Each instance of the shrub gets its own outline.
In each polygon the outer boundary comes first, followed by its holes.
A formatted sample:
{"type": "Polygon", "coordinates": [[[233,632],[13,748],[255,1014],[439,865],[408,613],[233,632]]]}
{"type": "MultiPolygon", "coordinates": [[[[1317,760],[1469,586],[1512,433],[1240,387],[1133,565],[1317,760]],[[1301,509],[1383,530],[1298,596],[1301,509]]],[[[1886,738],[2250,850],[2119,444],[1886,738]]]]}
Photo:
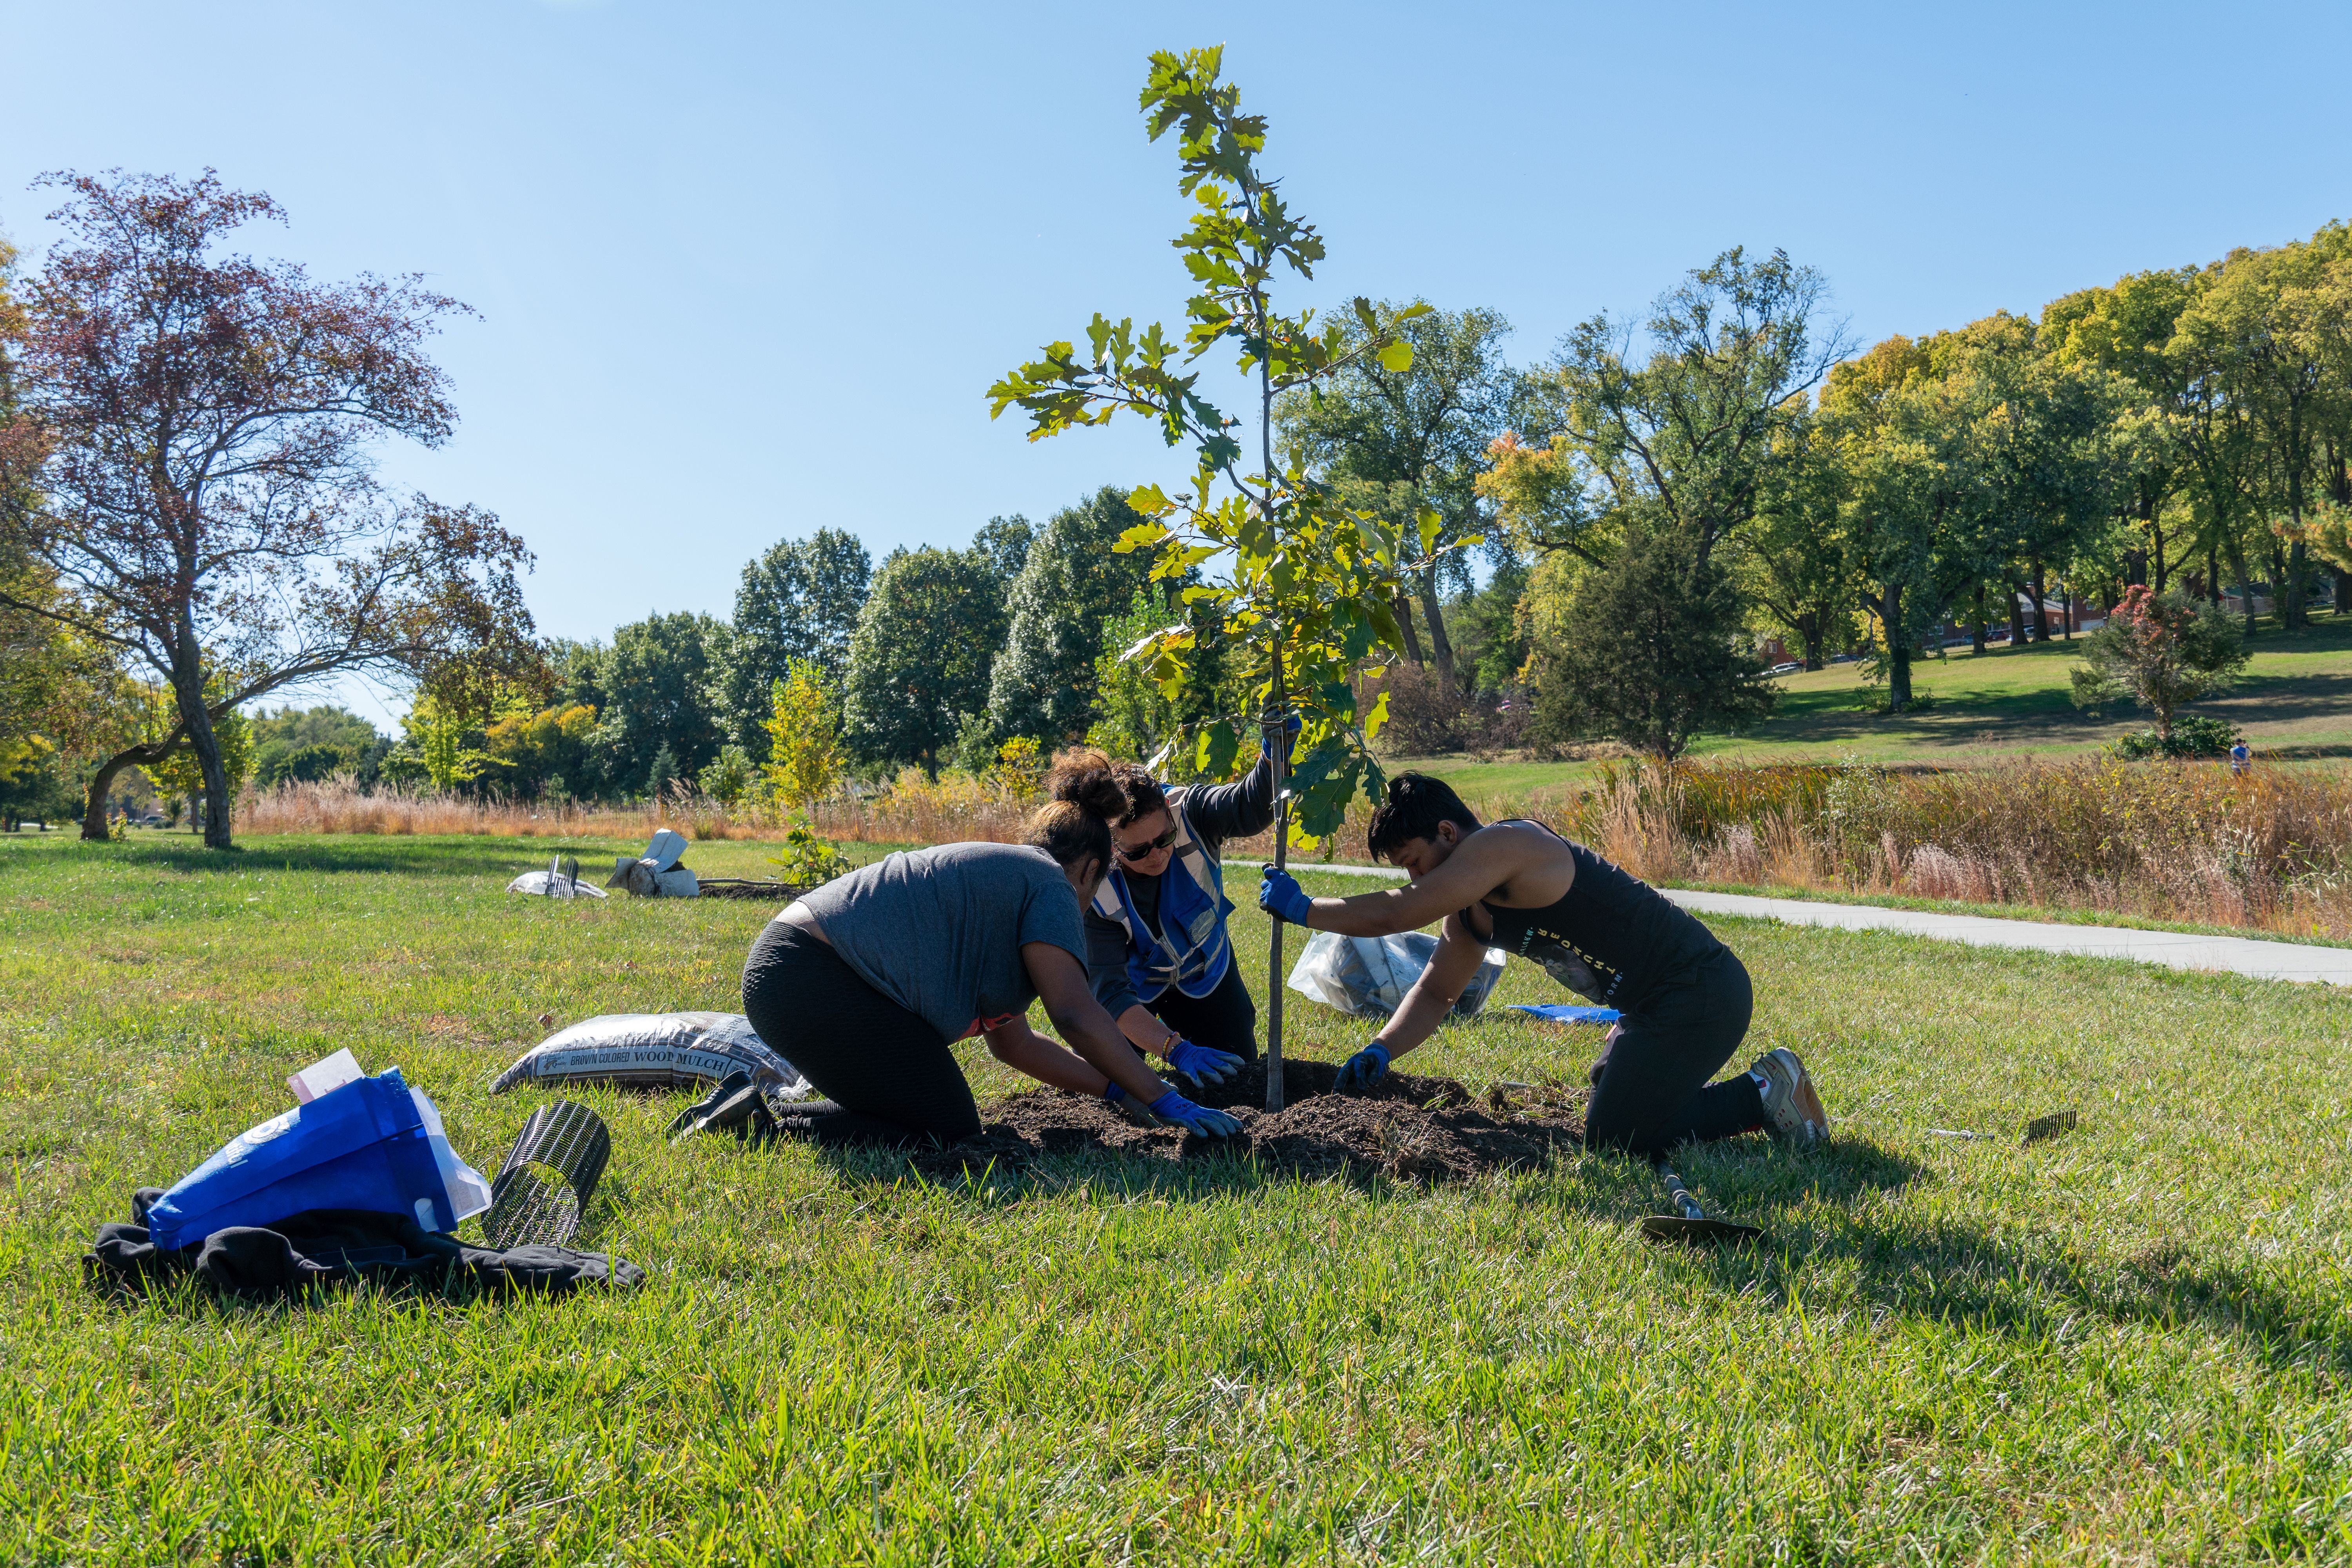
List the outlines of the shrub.
{"type": "Polygon", "coordinates": [[[855,868],[834,844],[823,837],[806,824],[797,824],[787,833],[784,855],[768,858],[769,863],[779,867],[785,880],[807,889],[835,879],[855,868]]]}
{"type": "Polygon", "coordinates": [[[2111,749],[2117,757],[2136,761],[2160,757],[2175,759],[2213,758],[2225,755],[2241,736],[2241,730],[2222,720],[2209,715],[2193,715],[2176,720],[2168,735],[2155,726],[2134,733],[2118,740],[2111,749]]]}
{"type": "Polygon", "coordinates": [[[2084,640],[2083,663],[2072,671],[2074,702],[2090,711],[2128,699],[2154,715],[2157,746],[2126,755],[2198,755],[2172,749],[2177,707],[2226,690],[2249,658],[2235,624],[2216,605],[2193,604],[2177,590],[2158,596],[2147,585],[2133,585],[2104,625],[2084,640]]]}
{"type": "Polygon", "coordinates": [[[758,771],[744,748],[731,742],[721,745],[718,758],[699,773],[697,783],[702,794],[730,808],[737,805],[750,790],[758,771]]]}

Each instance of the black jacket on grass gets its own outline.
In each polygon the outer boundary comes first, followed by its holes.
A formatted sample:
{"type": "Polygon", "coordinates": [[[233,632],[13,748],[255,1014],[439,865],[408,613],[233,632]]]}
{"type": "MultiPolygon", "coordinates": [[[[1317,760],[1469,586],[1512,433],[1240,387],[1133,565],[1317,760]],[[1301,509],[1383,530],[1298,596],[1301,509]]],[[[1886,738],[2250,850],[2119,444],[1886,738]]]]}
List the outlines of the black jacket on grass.
{"type": "Polygon", "coordinates": [[[200,1243],[170,1251],[154,1246],[144,1223],[149,1207],[163,1195],[163,1189],[142,1188],[134,1194],[131,1223],[101,1225],[83,1260],[86,1283],[100,1288],[136,1292],[150,1283],[191,1279],[217,1293],[278,1297],[310,1287],[338,1288],[364,1279],[378,1284],[465,1285],[487,1291],[562,1294],[586,1284],[636,1285],[645,1278],[641,1268],[623,1259],[551,1246],[528,1246],[502,1251],[463,1244],[447,1236],[426,1232],[410,1216],[356,1210],[313,1210],[288,1216],[268,1227],[232,1226],[214,1233],[200,1243]]]}

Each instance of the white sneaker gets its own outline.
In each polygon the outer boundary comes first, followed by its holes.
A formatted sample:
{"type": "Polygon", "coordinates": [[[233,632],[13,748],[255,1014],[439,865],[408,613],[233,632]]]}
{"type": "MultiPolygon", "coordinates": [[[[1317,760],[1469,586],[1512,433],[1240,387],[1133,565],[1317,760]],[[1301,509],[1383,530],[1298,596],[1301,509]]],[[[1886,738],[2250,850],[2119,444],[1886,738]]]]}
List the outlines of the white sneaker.
{"type": "Polygon", "coordinates": [[[1803,1145],[1828,1140],[1830,1121],[1802,1061],[1787,1047],[1777,1047],[1758,1059],[1750,1070],[1764,1080],[1762,1098],[1768,1128],[1777,1136],[1803,1145]]]}

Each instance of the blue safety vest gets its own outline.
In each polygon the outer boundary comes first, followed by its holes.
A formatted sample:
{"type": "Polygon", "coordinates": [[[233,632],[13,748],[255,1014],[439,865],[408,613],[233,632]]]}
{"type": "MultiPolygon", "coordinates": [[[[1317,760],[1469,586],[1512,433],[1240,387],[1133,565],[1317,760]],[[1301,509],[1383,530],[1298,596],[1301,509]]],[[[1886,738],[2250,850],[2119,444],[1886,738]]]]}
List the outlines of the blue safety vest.
{"type": "Polygon", "coordinates": [[[1148,1004],[1172,985],[1188,997],[1207,996],[1223,978],[1233,957],[1224,917],[1235,908],[1223,894],[1221,860],[1193,834],[1183,805],[1187,789],[1170,791],[1168,800],[1176,832],[1167,869],[1160,876],[1157,934],[1133,908],[1124,872],[1116,862],[1097,889],[1092,911],[1120,923],[1128,934],[1128,977],[1139,998],[1148,1004]]]}

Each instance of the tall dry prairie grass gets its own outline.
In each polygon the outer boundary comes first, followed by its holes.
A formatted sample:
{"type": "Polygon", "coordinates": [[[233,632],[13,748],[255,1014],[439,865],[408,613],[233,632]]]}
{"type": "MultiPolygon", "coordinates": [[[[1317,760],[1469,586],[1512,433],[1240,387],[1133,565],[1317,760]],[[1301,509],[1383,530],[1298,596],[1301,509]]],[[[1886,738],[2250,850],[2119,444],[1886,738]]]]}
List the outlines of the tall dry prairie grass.
{"type": "Polygon", "coordinates": [[[2235,778],[2221,765],[2092,759],[1906,774],[1862,766],[1769,769],[1700,764],[1617,771],[1548,821],[1646,879],[1902,894],[1942,900],[2058,907],[2315,935],[2352,936],[2352,779],[2315,771],[2273,771],[2235,778]]]}
{"type": "MultiPolygon", "coordinates": [[[[701,839],[779,837],[795,818],[770,805],[752,804],[730,808],[682,787],[657,802],[631,806],[484,799],[408,786],[384,785],[365,793],[346,778],[315,783],[289,783],[264,791],[248,791],[239,803],[236,829],[252,834],[470,835],[530,837],[641,837],[666,825],[701,839]]],[[[824,800],[803,815],[820,833],[839,842],[939,843],[977,839],[1013,842],[1036,802],[985,782],[949,776],[933,784],[912,769],[877,795],[824,800]]]]}

